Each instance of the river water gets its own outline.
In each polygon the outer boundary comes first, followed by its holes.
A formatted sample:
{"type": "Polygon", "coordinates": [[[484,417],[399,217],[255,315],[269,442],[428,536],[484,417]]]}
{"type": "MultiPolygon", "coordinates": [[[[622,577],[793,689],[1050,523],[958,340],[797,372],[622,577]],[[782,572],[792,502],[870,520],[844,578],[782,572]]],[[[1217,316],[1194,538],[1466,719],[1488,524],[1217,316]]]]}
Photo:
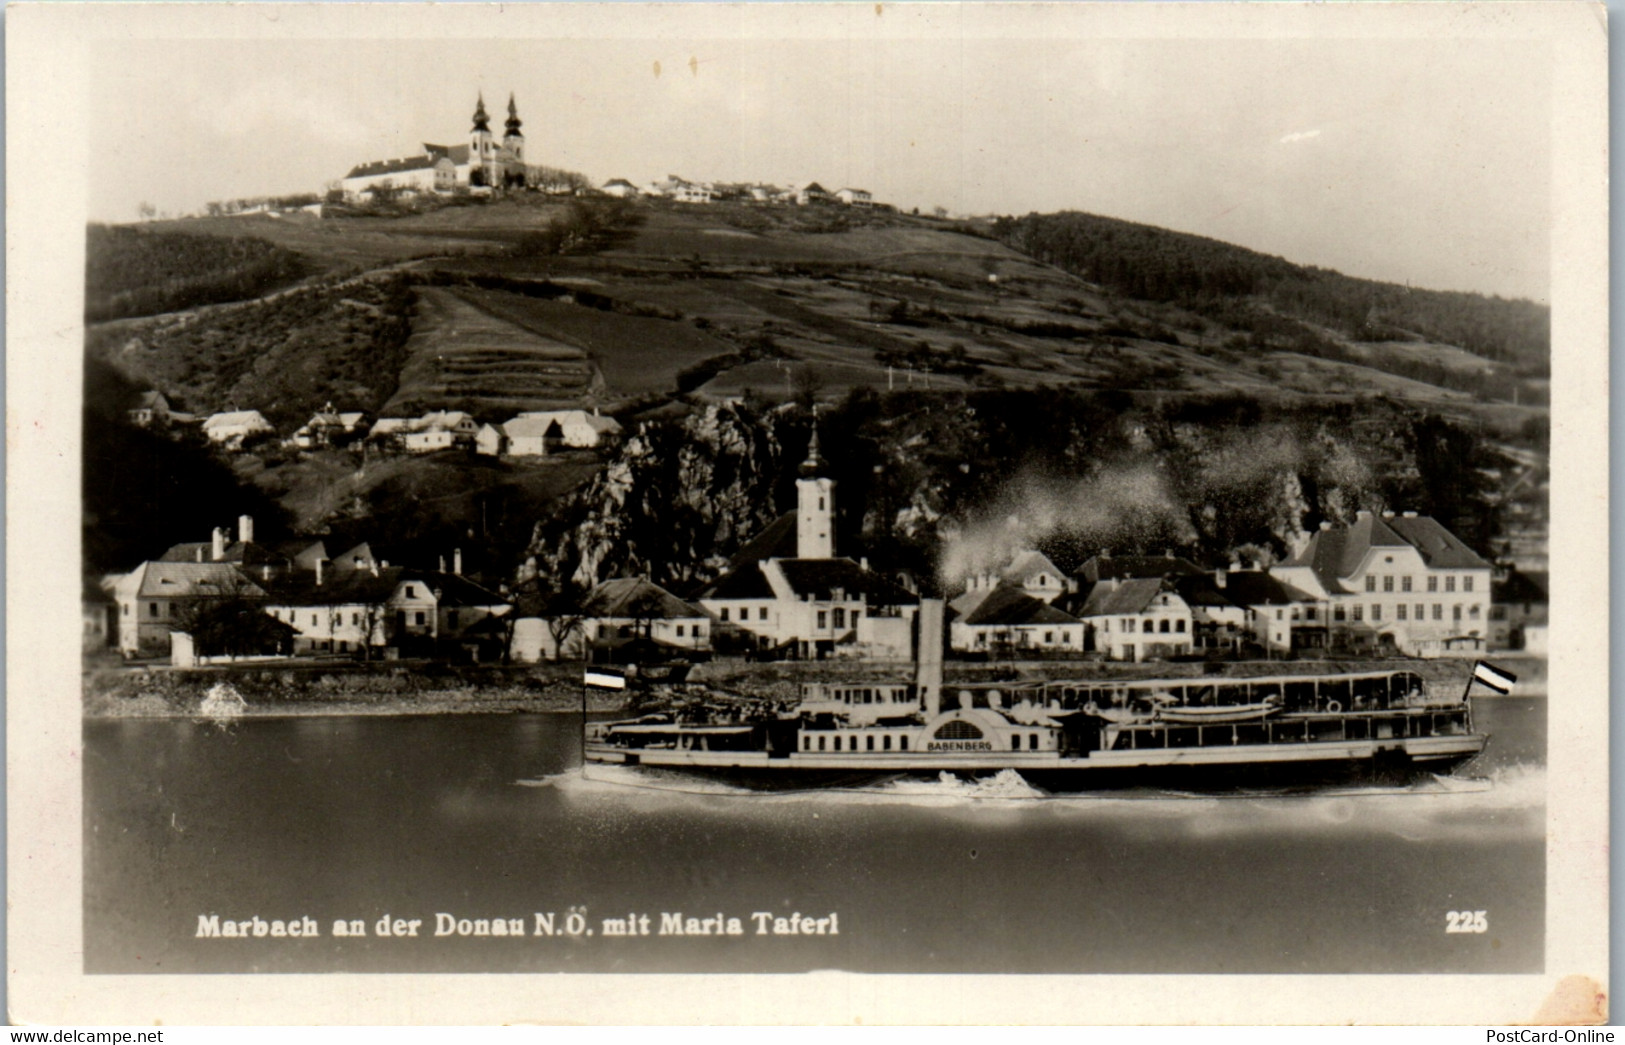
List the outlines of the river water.
{"type": "Polygon", "coordinates": [[[1484,756],[1454,777],[1404,789],[1353,789],[1302,796],[1203,797],[1151,792],[1040,796],[1016,780],[896,782],[860,790],[766,796],[609,766],[579,772],[579,717],[570,714],[259,719],[222,724],[176,720],[91,720],[85,724],[85,971],[93,973],[308,972],[792,972],[818,969],[932,973],[1286,973],[1541,972],[1544,963],[1546,699],[1476,700],[1474,721],[1494,738],[1484,756]],[[663,914],[700,919],[738,919],[742,935],[660,934],[663,914]],[[254,918],[316,925],[317,936],[254,936],[254,918]],[[522,928],[524,936],[458,935],[457,923],[482,919],[522,928]],[[1484,932],[1447,932],[1449,912],[1483,911],[1484,932]],[[649,935],[614,935],[613,918],[649,916],[649,935]],[[206,937],[210,920],[248,923],[246,938],[206,937]],[[335,936],[335,922],[358,923],[365,935],[335,936]],[[538,915],[551,916],[555,934],[537,933],[538,915]]]}

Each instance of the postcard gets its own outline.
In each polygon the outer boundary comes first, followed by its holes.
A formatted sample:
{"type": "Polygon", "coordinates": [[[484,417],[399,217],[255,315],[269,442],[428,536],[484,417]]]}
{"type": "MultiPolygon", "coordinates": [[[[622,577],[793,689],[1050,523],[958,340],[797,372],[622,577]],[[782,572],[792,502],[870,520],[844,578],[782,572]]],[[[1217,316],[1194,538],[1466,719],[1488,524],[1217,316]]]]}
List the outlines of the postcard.
{"type": "Polygon", "coordinates": [[[1607,140],[1605,12],[1595,4],[1001,4],[117,5],[13,4],[8,25],[8,784],[11,1019],[20,1023],[1586,1024],[1607,1020],[1607,140]]]}

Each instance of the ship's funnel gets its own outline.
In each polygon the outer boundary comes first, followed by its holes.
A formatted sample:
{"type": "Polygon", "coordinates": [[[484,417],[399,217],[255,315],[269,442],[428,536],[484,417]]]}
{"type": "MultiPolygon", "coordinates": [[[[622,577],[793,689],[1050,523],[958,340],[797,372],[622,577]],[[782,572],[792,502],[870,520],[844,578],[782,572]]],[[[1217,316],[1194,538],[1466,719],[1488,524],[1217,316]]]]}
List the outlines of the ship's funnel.
{"type": "Polygon", "coordinates": [[[925,713],[930,717],[939,713],[942,682],[944,602],[939,599],[922,599],[917,617],[916,658],[916,687],[925,713]]]}

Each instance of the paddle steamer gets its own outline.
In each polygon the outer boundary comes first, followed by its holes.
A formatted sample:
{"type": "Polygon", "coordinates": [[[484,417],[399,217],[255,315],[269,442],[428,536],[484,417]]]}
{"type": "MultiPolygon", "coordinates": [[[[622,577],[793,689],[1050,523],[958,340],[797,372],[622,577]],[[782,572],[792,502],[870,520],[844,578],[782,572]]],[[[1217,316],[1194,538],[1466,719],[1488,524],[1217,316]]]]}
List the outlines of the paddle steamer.
{"type": "MultiPolygon", "coordinates": [[[[1145,786],[1187,789],[1300,786],[1355,781],[1402,783],[1425,774],[1446,774],[1481,753],[1488,738],[1474,729],[1466,695],[1431,694],[1420,675],[1410,671],[1139,680],[1073,680],[963,685],[942,683],[941,643],[921,642],[914,682],[807,683],[797,706],[769,713],[690,720],[666,713],[591,727],[585,749],[588,761],[714,774],[757,786],[802,787],[912,774],[982,776],[1014,769],[1032,784],[1050,791],[1145,786]]],[[[942,603],[925,599],[920,610],[920,635],[940,636],[942,603]]]]}

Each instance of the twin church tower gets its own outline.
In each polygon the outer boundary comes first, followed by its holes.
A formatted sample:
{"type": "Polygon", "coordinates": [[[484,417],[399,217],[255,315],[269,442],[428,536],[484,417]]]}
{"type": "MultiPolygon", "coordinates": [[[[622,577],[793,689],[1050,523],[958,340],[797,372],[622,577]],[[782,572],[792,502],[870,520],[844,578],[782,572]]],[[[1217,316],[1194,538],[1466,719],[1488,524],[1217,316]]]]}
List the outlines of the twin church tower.
{"type": "Polygon", "coordinates": [[[470,186],[489,186],[494,188],[523,187],[525,182],[524,138],[514,96],[510,91],[508,114],[500,146],[496,141],[489,125],[490,119],[485,109],[482,91],[478,98],[469,139],[468,182],[470,186]]]}

